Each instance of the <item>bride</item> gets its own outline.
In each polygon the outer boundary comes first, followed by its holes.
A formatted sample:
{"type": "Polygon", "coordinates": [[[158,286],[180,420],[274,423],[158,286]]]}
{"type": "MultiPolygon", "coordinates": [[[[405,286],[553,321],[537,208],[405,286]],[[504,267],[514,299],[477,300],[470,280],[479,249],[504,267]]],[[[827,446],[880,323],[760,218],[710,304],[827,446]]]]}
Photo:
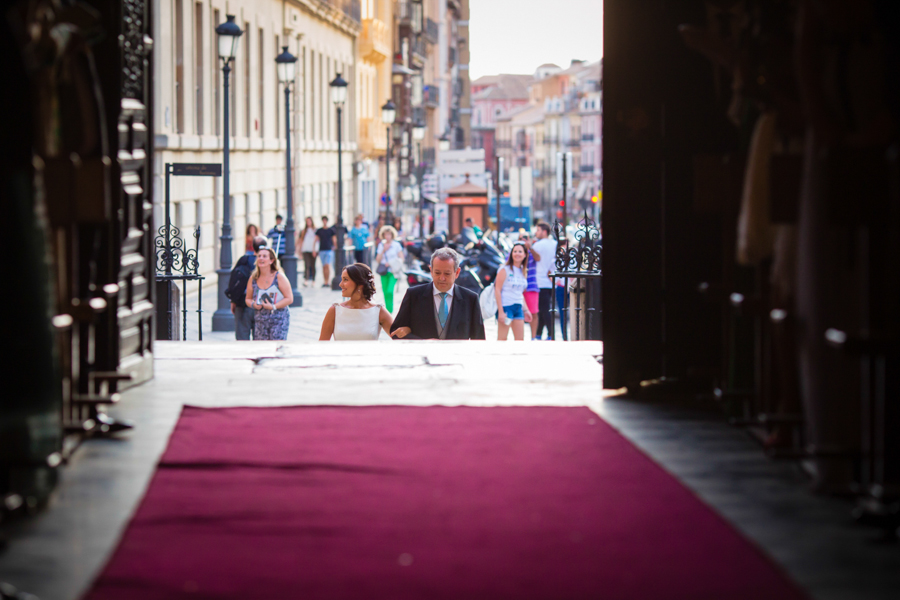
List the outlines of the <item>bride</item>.
{"type": "Polygon", "coordinates": [[[361,262],[346,266],[342,272],[340,286],[345,302],[333,304],[327,311],[321,328],[320,341],[329,341],[333,336],[336,341],[349,340],[378,340],[380,327],[389,336],[393,319],[384,307],[370,302],[375,292],[374,277],[370,268],[361,262]]]}

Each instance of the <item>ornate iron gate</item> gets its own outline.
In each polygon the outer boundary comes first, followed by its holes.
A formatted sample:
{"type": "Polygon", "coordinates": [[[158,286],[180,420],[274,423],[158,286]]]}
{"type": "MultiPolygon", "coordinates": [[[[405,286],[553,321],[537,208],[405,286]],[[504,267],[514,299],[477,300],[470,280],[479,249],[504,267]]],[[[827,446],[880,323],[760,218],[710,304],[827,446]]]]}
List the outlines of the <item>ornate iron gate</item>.
{"type": "MultiPolygon", "coordinates": [[[[568,236],[564,234],[562,225],[556,221],[553,233],[557,240],[556,269],[551,275],[554,293],[552,297],[552,312],[559,317],[564,339],[581,340],[602,340],[602,306],[601,291],[602,271],[601,267],[602,245],[601,233],[595,222],[585,213],[583,219],[579,222],[574,232],[574,244],[570,246],[568,236]],[[564,290],[562,306],[557,301],[556,289],[559,283],[560,278],[564,290]],[[566,336],[566,328],[570,324],[571,336],[566,336]]],[[[551,319],[551,337],[556,340],[555,319],[551,319]]]]}

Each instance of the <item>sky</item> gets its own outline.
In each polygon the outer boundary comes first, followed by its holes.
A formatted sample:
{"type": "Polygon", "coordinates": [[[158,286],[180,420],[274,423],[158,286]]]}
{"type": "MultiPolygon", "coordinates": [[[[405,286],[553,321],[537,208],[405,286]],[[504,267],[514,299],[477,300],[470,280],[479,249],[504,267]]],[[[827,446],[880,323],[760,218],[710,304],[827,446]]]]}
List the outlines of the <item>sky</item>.
{"type": "Polygon", "coordinates": [[[602,57],[602,0],[470,0],[470,79],[474,80],[481,76],[502,73],[532,74],[541,63],[554,63],[566,69],[573,58],[595,61],[602,57]]]}

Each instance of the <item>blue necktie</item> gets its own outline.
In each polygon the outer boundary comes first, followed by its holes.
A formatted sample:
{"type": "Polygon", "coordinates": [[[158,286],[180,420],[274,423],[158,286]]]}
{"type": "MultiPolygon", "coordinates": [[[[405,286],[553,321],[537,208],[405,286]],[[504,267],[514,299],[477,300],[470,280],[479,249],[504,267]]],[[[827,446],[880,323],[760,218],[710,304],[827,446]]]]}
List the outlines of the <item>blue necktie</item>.
{"type": "Polygon", "coordinates": [[[448,293],[440,293],[441,301],[438,313],[440,324],[442,328],[444,328],[447,320],[448,314],[448,309],[446,299],[448,293]]]}

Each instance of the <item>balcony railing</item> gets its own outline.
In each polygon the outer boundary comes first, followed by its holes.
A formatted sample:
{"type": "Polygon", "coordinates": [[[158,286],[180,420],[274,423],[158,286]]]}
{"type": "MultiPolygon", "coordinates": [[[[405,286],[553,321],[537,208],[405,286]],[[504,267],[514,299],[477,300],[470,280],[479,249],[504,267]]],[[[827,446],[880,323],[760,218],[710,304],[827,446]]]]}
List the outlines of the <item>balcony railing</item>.
{"type": "Polygon", "coordinates": [[[342,11],[347,16],[359,23],[361,22],[361,0],[326,0],[327,3],[342,11]]]}
{"type": "Polygon", "coordinates": [[[582,142],[593,142],[595,137],[594,134],[582,134],[581,139],[582,142]]]}
{"type": "Polygon", "coordinates": [[[576,147],[580,146],[580,142],[581,143],[579,139],[571,139],[567,141],[566,141],[565,145],[568,147],[576,147]]]}
{"type": "Polygon", "coordinates": [[[554,136],[545,136],[544,140],[544,144],[547,145],[555,145],[559,143],[559,138],[554,136]]]}
{"type": "Polygon", "coordinates": [[[362,23],[362,31],[360,35],[360,54],[364,59],[374,63],[379,63],[389,57],[391,51],[389,43],[388,29],[385,23],[378,19],[365,19],[362,23]]]}
{"type": "Polygon", "coordinates": [[[413,61],[420,66],[424,65],[424,63],[427,57],[427,48],[424,39],[420,36],[410,38],[410,49],[413,61]]]}
{"type": "Polygon", "coordinates": [[[423,90],[424,102],[425,106],[430,107],[439,107],[440,92],[440,88],[434,85],[426,85],[423,90]]]}
{"type": "Polygon", "coordinates": [[[432,44],[436,44],[439,39],[439,30],[438,23],[428,17],[426,20],[424,33],[427,41],[432,44]]]}
{"type": "Polygon", "coordinates": [[[580,173],[593,173],[594,171],[594,165],[592,164],[582,164],[579,169],[580,173]]]}

